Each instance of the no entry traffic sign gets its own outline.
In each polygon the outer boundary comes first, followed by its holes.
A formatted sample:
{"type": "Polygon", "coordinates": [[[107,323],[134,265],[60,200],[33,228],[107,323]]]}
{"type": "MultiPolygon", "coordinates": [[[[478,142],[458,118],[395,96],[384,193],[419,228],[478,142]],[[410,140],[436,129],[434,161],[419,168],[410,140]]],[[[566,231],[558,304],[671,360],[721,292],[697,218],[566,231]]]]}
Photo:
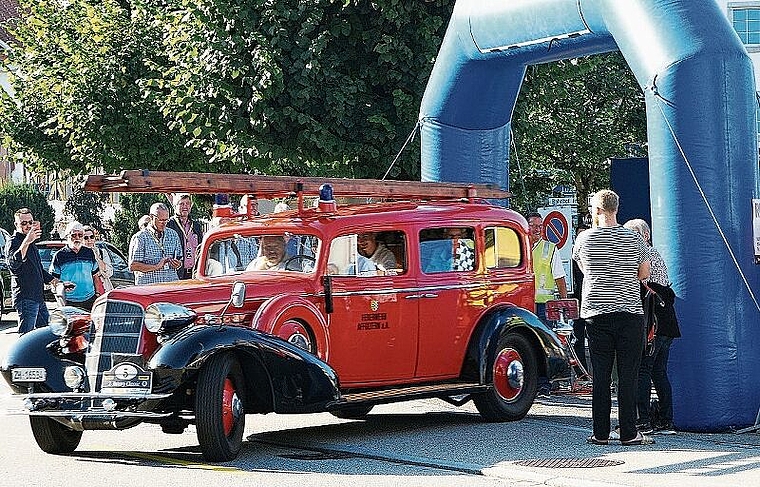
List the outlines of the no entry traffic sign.
{"type": "Polygon", "coordinates": [[[569,237],[570,231],[567,219],[560,211],[550,211],[545,217],[543,221],[544,233],[544,238],[553,243],[559,248],[563,248],[569,237]]]}

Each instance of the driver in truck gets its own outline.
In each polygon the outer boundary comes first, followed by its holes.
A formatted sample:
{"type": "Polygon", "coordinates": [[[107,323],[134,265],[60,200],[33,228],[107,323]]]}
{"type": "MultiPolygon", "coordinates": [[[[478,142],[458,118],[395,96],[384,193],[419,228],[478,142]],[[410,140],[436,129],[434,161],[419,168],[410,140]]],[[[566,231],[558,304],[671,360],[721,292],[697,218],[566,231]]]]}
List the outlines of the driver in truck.
{"type": "Polygon", "coordinates": [[[285,270],[286,258],[285,260],[286,252],[285,251],[286,247],[285,238],[282,236],[264,236],[261,240],[261,246],[260,255],[248,265],[247,270],[285,270]]]}

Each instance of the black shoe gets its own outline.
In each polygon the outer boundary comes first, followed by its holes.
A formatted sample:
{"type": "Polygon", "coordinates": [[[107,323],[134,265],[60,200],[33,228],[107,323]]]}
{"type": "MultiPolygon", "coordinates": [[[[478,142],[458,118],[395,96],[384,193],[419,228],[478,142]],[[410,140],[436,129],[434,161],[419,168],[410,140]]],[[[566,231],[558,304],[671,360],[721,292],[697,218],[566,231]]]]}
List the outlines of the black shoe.
{"type": "Polygon", "coordinates": [[[541,398],[547,398],[550,396],[551,390],[550,386],[546,385],[547,386],[542,386],[538,388],[537,396],[541,398]]]}

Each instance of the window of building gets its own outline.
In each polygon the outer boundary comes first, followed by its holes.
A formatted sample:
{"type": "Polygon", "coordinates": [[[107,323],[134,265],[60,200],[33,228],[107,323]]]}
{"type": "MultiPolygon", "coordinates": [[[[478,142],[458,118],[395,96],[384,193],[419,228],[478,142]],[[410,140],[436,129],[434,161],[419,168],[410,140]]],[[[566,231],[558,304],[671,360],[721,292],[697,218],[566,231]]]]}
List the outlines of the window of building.
{"type": "Polygon", "coordinates": [[[730,9],[732,25],[745,45],[760,45],[760,5],[752,7],[733,7],[730,9]]]}

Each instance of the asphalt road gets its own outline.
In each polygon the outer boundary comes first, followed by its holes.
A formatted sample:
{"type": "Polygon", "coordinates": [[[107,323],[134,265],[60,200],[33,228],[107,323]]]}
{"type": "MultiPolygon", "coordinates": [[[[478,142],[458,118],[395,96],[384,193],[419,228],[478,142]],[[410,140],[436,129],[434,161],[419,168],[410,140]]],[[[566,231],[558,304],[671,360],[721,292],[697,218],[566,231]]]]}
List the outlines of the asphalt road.
{"type": "MultiPolygon", "coordinates": [[[[77,487],[99,485],[148,485],[152,487],[198,485],[334,486],[338,485],[385,486],[640,486],[687,485],[691,487],[760,486],[760,434],[683,434],[656,437],[656,445],[633,447],[587,445],[584,439],[590,434],[590,398],[586,395],[561,394],[537,402],[524,421],[494,424],[482,422],[471,404],[458,408],[435,399],[376,407],[366,421],[343,421],[328,414],[247,416],[246,439],[242,453],[235,461],[222,464],[208,464],[201,459],[193,426],[180,435],[164,435],[156,425],[141,425],[127,431],[86,431],[78,451],[68,456],[45,455],[36,447],[26,417],[13,414],[21,406],[3,381],[0,387],[0,485],[11,487],[32,485],[77,487]]],[[[16,338],[15,322],[7,319],[0,324],[0,358],[16,338]]]]}

